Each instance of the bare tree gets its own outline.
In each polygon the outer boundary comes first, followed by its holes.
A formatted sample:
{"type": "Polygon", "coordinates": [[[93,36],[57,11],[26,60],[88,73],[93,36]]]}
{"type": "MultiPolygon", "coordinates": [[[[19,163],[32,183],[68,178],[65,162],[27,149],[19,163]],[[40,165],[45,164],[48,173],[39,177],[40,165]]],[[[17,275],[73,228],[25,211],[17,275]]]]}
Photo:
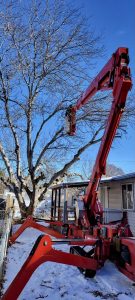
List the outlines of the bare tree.
{"type": "MultiPolygon", "coordinates": [[[[110,177],[120,175],[124,175],[124,171],[119,167],[114,164],[108,163],[106,165],[106,174],[102,177],[110,177]]],[[[93,166],[93,162],[90,160],[85,160],[83,164],[82,165],[81,172],[83,180],[89,180],[92,172],[93,166]]]]}
{"type": "Polygon", "coordinates": [[[122,170],[123,169],[113,164],[108,163],[106,169],[106,176],[108,177],[120,175],[124,175],[124,171],[122,170]]]}
{"type": "Polygon", "coordinates": [[[78,115],[78,134],[74,140],[67,136],[64,130],[64,121],[65,111],[69,104],[74,104],[79,95],[91,79],[90,76],[90,68],[94,67],[95,59],[103,53],[103,48],[100,44],[100,37],[95,34],[93,28],[88,28],[80,11],[67,2],[67,4],[63,1],[33,1],[23,2],[19,1],[1,1],[0,5],[1,9],[0,18],[1,23],[0,32],[0,83],[1,101],[0,112],[1,120],[0,125],[1,129],[0,138],[0,154],[5,166],[6,171],[8,175],[8,179],[1,178],[4,184],[10,188],[15,194],[18,201],[21,213],[23,217],[33,212],[35,199],[41,200],[50,185],[59,177],[63,175],[87,148],[101,140],[102,132],[108,109],[106,109],[106,103],[110,102],[110,97],[98,97],[93,99],[90,104],[80,111],[78,115]],[[25,203],[25,194],[29,199],[29,203],[25,203]],[[96,125],[100,120],[100,126],[96,125]]]}
{"type": "Polygon", "coordinates": [[[82,165],[81,171],[83,179],[84,180],[89,180],[92,172],[93,166],[93,162],[89,159],[87,160],[85,160],[82,165]]]}

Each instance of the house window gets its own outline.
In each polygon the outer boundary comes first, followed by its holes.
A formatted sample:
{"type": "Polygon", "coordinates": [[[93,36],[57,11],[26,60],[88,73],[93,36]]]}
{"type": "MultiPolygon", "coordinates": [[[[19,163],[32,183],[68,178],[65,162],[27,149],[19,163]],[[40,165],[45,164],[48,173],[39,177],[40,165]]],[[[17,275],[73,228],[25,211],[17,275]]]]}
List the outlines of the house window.
{"type": "Polygon", "coordinates": [[[122,197],[123,205],[123,209],[133,209],[133,185],[131,184],[124,184],[126,185],[122,185],[122,197]]]}

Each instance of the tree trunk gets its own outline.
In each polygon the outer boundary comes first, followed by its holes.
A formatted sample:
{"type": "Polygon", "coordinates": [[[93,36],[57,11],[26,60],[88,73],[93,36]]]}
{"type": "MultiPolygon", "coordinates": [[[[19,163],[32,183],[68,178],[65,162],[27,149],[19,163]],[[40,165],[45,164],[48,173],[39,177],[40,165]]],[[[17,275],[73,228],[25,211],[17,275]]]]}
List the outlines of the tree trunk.
{"type": "Polygon", "coordinates": [[[24,209],[22,209],[24,210],[20,209],[21,217],[23,218],[27,218],[28,216],[33,214],[34,207],[33,203],[30,203],[29,206],[24,205],[24,209]]]}
{"type": "Polygon", "coordinates": [[[28,206],[26,204],[24,200],[24,198],[22,194],[23,193],[19,193],[21,192],[19,191],[14,190],[15,195],[18,202],[19,207],[21,216],[21,218],[26,218],[29,216],[27,215],[32,215],[33,213],[34,208],[34,204],[33,193],[32,195],[32,199],[30,199],[30,202],[28,206]]]}

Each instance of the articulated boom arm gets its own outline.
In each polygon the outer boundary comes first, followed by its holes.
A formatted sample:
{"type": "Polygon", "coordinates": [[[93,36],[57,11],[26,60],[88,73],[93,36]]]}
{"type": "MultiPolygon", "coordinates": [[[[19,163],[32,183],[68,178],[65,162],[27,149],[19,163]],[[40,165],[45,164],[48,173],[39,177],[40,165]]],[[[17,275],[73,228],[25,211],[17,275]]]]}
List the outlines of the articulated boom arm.
{"type": "Polygon", "coordinates": [[[97,199],[97,190],[100,178],[105,172],[107,157],[110,149],[123,112],[126,100],[127,94],[131,87],[130,69],[128,67],[128,48],[119,48],[81,97],[75,106],[71,107],[67,110],[67,117],[70,122],[70,129],[69,134],[72,135],[75,133],[75,115],[76,111],[86,104],[91,97],[99,90],[109,89],[113,89],[113,100],[106,127],[99,150],[90,181],[84,199],[85,209],[80,217],[81,224],[68,224],[68,230],[64,234],[63,229],[65,224],[60,221],[49,222],[58,228],[58,232],[53,228],[49,228],[37,223],[33,217],[29,216],[17,231],[10,239],[10,243],[13,243],[26,228],[32,227],[55,237],[54,241],[47,235],[40,235],[27,259],[1,299],[2,300],[17,300],[20,294],[34,272],[41,264],[47,261],[69,265],[76,266],[87,276],[91,277],[95,276],[97,270],[101,268],[107,259],[113,260],[117,265],[120,271],[131,279],[135,281],[135,238],[131,237],[130,231],[124,219],[121,223],[113,224],[101,224],[98,217],[101,213],[97,199]],[[66,253],[53,248],[52,246],[60,243],[72,245],[70,249],[70,253],[66,253]],[[91,246],[90,251],[85,251],[84,246],[91,246]]]}
{"type": "Polygon", "coordinates": [[[105,90],[112,89],[113,96],[113,100],[110,112],[108,118],[106,127],[101,143],[95,164],[93,170],[91,178],[88,186],[84,200],[85,205],[87,209],[88,219],[92,215],[100,214],[100,210],[96,200],[97,198],[97,191],[98,185],[102,175],[105,174],[106,163],[107,157],[111,147],[117,129],[124,109],[125,104],[128,91],[131,89],[132,84],[130,74],[130,70],[128,66],[129,61],[128,52],[128,48],[118,48],[118,49],[112,56],[112,57],[100,72],[80,98],[77,102],[75,106],[69,108],[67,112],[68,119],[70,123],[70,127],[69,134],[74,136],[75,132],[75,114],[82,106],[86,104],[95,93],[100,90],[105,90]]]}

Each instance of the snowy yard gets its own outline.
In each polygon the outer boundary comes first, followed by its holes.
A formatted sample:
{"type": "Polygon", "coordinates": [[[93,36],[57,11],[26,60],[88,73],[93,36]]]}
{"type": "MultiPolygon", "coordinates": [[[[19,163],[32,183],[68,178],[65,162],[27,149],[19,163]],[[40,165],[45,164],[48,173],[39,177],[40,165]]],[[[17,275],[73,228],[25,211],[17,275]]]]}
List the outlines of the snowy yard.
{"type": "MultiPolygon", "coordinates": [[[[109,299],[126,300],[135,299],[135,284],[118,271],[116,267],[110,262],[107,262],[102,270],[98,271],[96,277],[93,279],[88,279],[84,278],[77,268],[70,266],[63,265],[47,262],[49,263],[42,264],[35,272],[21,294],[18,300],[34,300],[38,299],[57,300],[61,299],[66,300],[73,300],[78,299],[82,300],[105,299],[109,299]]],[[[32,229],[27,229],[18,239],[19,243],[14,244],[8,249],[7,264],[7,268],[5,276],[4,290],[6,290],[9,285],[19,270],[26,259],[36,239],[40,234],[40,232],[36,230],[32,229]]],[[[68,251],[69,247],[60,245],[56,248],[62,249],[68,251]]],[[[13,228],[16,229],[16,226],[13,228]]]]}

